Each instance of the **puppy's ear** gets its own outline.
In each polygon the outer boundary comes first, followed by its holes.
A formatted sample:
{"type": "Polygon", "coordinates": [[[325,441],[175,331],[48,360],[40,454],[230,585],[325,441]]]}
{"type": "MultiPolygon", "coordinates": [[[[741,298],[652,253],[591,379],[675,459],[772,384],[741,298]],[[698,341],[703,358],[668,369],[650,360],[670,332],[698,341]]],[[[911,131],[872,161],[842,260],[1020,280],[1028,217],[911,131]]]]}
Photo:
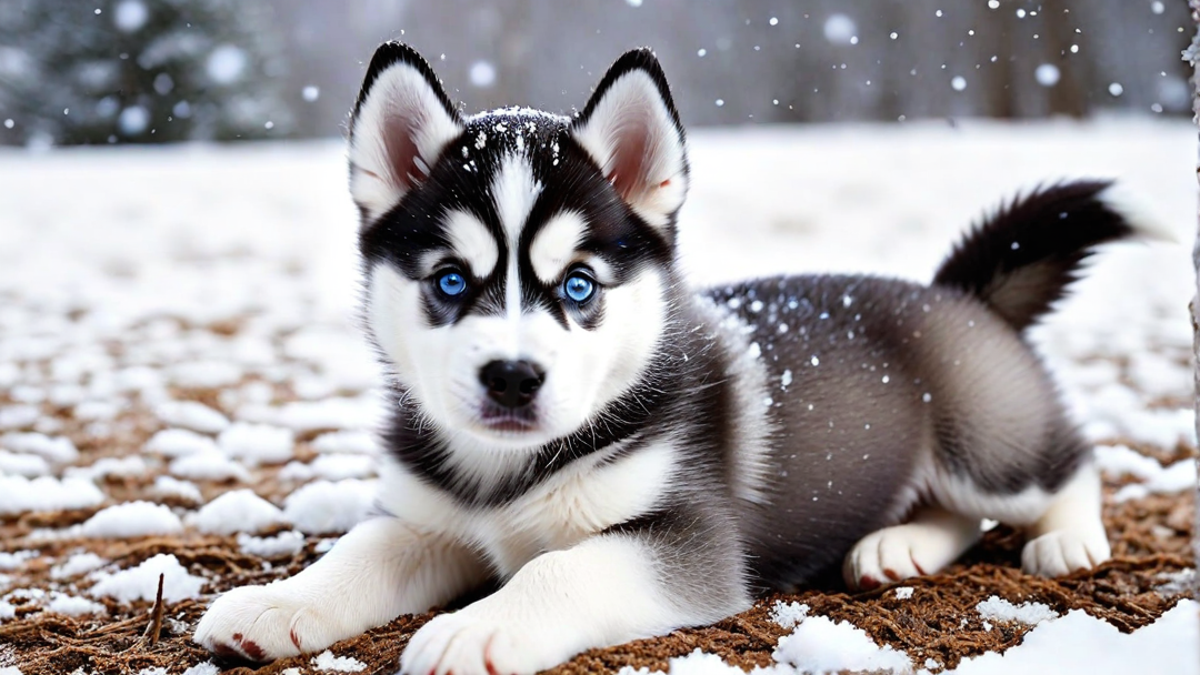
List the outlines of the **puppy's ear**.
{"type": "Polygon", "coordinates": [[[368,68],[351,120],[349,153],[351,194],[359,208],[365,226],[396,205],[407,192],[426,179],[446,144],[462,133],[462,122],[429,64],[412,48],[396,42],[386,42],[377,49],[368,68]]]}
{"type": "Polygon", "coordinates": [[[648,48],[628,52],[618,59],[602,79],[590,100],[571,128],[574,138],[590,155],[621,196],[639,216],[655,227],[668,226],[683,203],[687,191],[688,173],[684,133],[664,75],[658,61],[648,48]]]}

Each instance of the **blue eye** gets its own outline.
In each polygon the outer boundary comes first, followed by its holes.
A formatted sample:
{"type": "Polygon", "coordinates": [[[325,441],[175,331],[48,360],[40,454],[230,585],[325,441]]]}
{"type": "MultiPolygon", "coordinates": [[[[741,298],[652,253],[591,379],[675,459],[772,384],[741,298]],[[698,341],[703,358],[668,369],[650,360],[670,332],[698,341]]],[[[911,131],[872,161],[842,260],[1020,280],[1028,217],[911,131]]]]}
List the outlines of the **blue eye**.
{"type": "Polygon", "coordinates": [[[437,281],[440,291],[447,296],[454,297],[461,295],[466,289],[467,285],[466,281],[462,275],[456,272],[451,271],[443,273],[439,276],[437,281]]]}
{"type": "Polygon", "coordinates": [[[595,284],[588,276],[577,273],[568,277],[563,284],[563,290],[565,295],[576,303],[582,303],[587,301],[594,295],[595,289],[595,284]]]}

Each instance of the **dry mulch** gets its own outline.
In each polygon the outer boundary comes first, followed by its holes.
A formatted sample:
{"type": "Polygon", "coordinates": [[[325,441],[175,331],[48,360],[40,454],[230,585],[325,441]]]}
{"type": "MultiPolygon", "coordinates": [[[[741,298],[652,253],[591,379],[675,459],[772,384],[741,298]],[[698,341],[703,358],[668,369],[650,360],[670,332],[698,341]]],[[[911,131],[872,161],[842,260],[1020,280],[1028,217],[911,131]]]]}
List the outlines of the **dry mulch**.
{"type": "MultiPolygon", "coordinates": [[[[728,662],[746,669],[769,665],[776,641],[788,632],[769,618],[776,601],[806,603],[814,614],[851,622],[879,642],[907,652],[918,666],[930,657],[950,669],[966,656],[1005,649],[1019,643],[1030,627],[1014,623],[986,624],[973,607],[993,594],[1016,603],[1035,600],[1061,612],[1079,608],[1128,632],[1152,622],[1183,596],[1184,588],[1158,590],[1172,577],[1195,565],[1191,543],[1195,506],[1192,494],[1156,496],[1105,506],[1105,518],[1115,558],[1097,569],[1054,580],[1030,577],[1019,571],[1021,534],[1003,527],[994,530],[958,564],[937,575],[903,582],[915,590],[907,600],[898,598],[893,588],[849,595],[835,585],[762,598],[751,610],[708,627],[680,630],[663,637],[587,652],[550,672],[563,674],[611,672],[625,666],[667,669],[668,659],[697,649],[721,655],[728,662]]],[[[109,617],[76,619],[42,612],[34,603],[17,607],[18,619],[0,625],[0,658],[17,664],[25,675],[61,675],[81,668],[90,673],[136,673],[145,668],[164,667],[171,673],[211,657],[189,641],[191,631],[208,599],[183,601],[167,608],[157,640],[149,632],[153,622],[153,602],[122,604],[105,599],[109,617]]],[[[192,535],[177,537],[153,537],[129,541],[60,541],[38,547],[42,555],[14,573],[13,587],[50,587],[49,569],[54,559],[84,547],[127,568],[158,553],[172,553],[194,574],[204,574],[210,581],[207,592],[214,593],[248,583],[262,583],[294,573],[317,558],[315,537],[294,557],[269,562],[240,552],[234,537],[192,535]]],[[[351,656],[368,664],[369,673],[392,673],[409,636],[434,614],[404,617],[332,648],[337,656],[351,656]]],[[[68,525],[86,519],[90,511],[32,515],[0,524],[4,551],[20,550],[23,536],[35,528],[68,525]]],[[[295,666],[312,673],[307,656],[261,666],[216,660],[229,673],[269,675],[295,666]]]]}

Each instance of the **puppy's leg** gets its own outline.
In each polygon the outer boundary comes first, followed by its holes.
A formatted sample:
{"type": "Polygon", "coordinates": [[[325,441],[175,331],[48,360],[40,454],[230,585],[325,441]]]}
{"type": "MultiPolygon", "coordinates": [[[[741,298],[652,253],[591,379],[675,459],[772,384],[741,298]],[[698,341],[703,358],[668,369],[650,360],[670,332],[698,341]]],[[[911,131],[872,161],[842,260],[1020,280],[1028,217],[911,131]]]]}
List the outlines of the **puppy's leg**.
{"type": "Polygon", "coordinates": [[[959,514],[931,505],[918,510],[911,520],[903,524],[878,530],[860,540],[846,557],[843,567],[843,575],[850,588],[871,589],[881,585],[920,575],[935,573],[954,560],[976,542],[980,536],[980,520],[959,514]]]}
{"type": "MultiPolygon", "coordinates": [[[[623,533],[599,535],[569,549],[545,553],[526,564],[498,592],[457,612],[436,617],[414,635],[402,657],[402,672],[417,675],[474,675],[531,673],[557,665],[584,650],[666,633],[681,626],[705,624],[749,607],[740,569],[717,569],[688,556],[692,551],[646,535],[623,533]]],[[[696,546],[699,557],[710,556],[696,546]]],[[[693,539],[705,539],[705,533],[697,533],[693,539]]],[[[723,545],[706,539],[709,546],[723,545]]]]}
{"type": "Polygon", "coordinates": [[[1111,553],[1101,516],[1101,482],[1098,469],[1091,463],[1086,463],[1075,476],[1054,495],[1048,509],[1026,529],[1028,540],[1022,552],[1022,567],[1028,573],[1046,576],[1060,576],[1076,570],[1094,567],[1108,559],[1111,553]]]}
{"type": "Polygon", "coordinates": [[[379,517],[359,524],[337,542],[331,551],[296,576],[266,585],[235,588],[219,597],[200,620],[193,641],[218,654],[266,661],[323,649],[334,643],[382,624],[403,613],[421,612],[451,599],[484,578],[485,569],[476,556],[455,543],[416,530],[394,517],[379,517]]]}

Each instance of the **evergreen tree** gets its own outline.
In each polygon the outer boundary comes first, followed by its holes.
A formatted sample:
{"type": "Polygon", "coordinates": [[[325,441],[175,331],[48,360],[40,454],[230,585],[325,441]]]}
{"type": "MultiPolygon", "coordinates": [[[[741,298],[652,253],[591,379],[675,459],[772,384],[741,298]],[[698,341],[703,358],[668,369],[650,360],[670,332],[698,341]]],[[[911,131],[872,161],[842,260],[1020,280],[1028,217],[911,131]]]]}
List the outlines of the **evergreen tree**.
{"type": "Polygon", "coordinates": [[[0,144],[51,144],[151,143],[201,139],[226,140],[285,136],[291,128],[291,116],[281,94],[285,64],[268,8],[260,3],[241,3],[236,0],[97,0],[88,4],[72,0],[0,0],[0,144]]]}

